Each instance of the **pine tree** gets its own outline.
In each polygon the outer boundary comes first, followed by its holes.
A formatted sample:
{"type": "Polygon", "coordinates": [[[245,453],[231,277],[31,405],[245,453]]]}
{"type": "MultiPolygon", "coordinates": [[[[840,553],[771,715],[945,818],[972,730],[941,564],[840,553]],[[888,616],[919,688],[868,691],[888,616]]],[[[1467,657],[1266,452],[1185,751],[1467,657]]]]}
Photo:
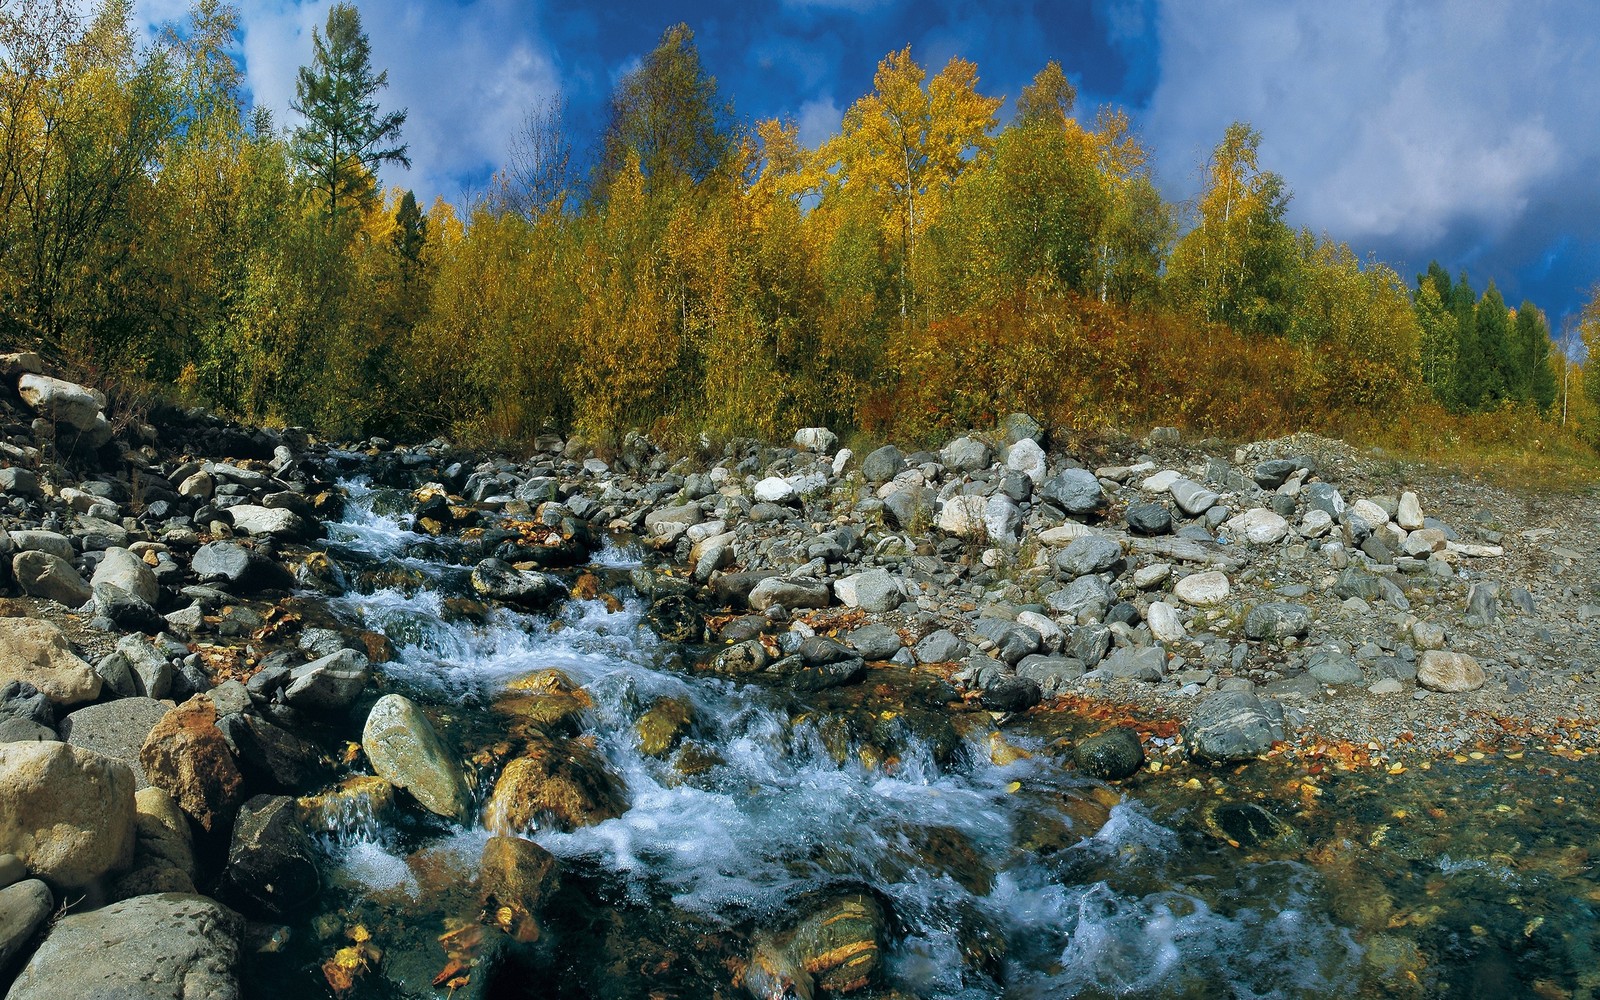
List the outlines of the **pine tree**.
{"type": "Polygon", "coordinates": [[[1475,309],[1475,339],[1472,365],[1467,374],[1471,390],[1471,405],[1475,408],[1492,408],[1501,401],[1509,398],[1512,387],[1510,341],[1510,316],[1501,293],[1491,280],[1475,309]]]}
{"type": "Polygon", "coordinates": [[[336,3],[329,11],[325,35],[313,30],[313,64],[300,67],[292,109],[307,119],[293,134],[290,149],[322,199],[330,221],[351,207],[368,207],[377,197],[375,170],[385,162],[410,167],[406,143],[396,143],[407,116],[405,109],[381,113],[374,96],[387,86],[387,70],[374,75],[370,63],[370,44],[361,27],[359,11],[350,3],[336,3]]]}

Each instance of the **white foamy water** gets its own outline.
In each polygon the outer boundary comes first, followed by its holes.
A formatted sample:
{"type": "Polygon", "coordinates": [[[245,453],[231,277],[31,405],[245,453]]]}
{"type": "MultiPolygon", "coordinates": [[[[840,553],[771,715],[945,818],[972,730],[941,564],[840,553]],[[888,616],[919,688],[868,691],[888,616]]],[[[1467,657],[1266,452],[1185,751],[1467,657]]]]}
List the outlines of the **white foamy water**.
{"type": "MultiPolygon", "coordinates": [[[[1158,997],[1221,983],[1238,998],[1338,996],[1350,989],[1361,952],[1348,933],[1313,915],[1316,880],[1300,866],[1256,866],[1230,885],[1186,877],[1176,864],[1179,836],[1132,805],[1116,806],[1102,829],[1054,859],[1021,848],[1020,811],[1052,812],[1049,793],[1077,782],[1046,756],[997,767],[975,746],[958,766],[939,766],[932,751],[913,740],[892,770],[834,762],[813,722],[791,722],[789,696],[766,688],[657,669],[661,645],[643,622],[645,606],[631,595],[615,613],[599,601],[566,601],[547,617],[497,610],[482,624],[447,621],[439,592],[387,590],[332,601],[338,611],[390,636],[399,656],[381,668],[393,682],[436,704],[481,708],[515,678],[554,666],[588,689],[596,703],[588,717],[601,752],[627,789],[628,809],[621,817],[571,832],[535,828],[527,833],[570,865],[601,875],[642,906],[660,900],[713,921],[781,920],[785,902],[804,890],[834,885],[868,887],[887,902],[898,928],[886,958],[894,983],[925,997],[955,1000],[996,996],[997,985],[965,969],[962,941],[979,926],[1011,942],[1001,977],[1005,996],[1043,999],[1083,994],[1158,997]],[[685,699],[696,721],[692,737],[722,761],[692,780],[639,750],[632,722],[662,695],[685,699]],[[925,858],[920,839],[929,830],[944,830],[968,852],[965,861],[992,877],[975,881],[925,858]],[[1076,861],[1103,873],[1123,866],[1146,874],[1137,886],[1109,874],[1079,886],[1058,877],[1076,861]],[[1170,885],[1151,892],[1152,871],[1170,885]]],[[[427,903],[396,833],[367,824],[326,842],[345,882],[427,903]]],[[[354,502],[350,520],[333,530],[353,552],[389,560],[424,537],[354,502]]],[[[428,844],[469,882],[487,833],[478,825],[446,828],[428,844]]],[[[635,565],[640,553],[611,545],[595,564],[613,568],[635,565]]],[[[434,563],[426,575],[436,581],[464,569],[434,563]]]]}

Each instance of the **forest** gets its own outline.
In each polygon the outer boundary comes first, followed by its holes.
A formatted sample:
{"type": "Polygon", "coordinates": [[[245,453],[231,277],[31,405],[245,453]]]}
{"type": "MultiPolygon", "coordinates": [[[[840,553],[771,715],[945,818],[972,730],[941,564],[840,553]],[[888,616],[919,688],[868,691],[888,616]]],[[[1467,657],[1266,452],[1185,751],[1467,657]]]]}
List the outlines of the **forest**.
{"type": "MultiPolygon", "coordinates": [[[[801,425],[917,441],[1023,410],[1057,427],[1137,429],[1159,424],[1234,438],[1304,429],[1417,448],[1445,439],[1516,447],[1593,446],[1600,437],[1600,382],[1554,346],[1544,313],[1434,264],[1413,280],[1331,237],[1288,225],[1289,186],[1257,158],[1262,136],[1241,121],[1219,136],[1192,202],[1171,203],[1156,189],[1146,148],[1121,110],[1081,113],[1064,67],[1046,64],[1000,122],[1005,96],[984,92],[976,65],[956,57],[937,69],[919,64],[909,48],[887,54],[833,136],[807,149],[792,122],[742,120],[700,59],[690,27],[676,24],[612,92],[604,134],[578,142],[558,97],[528,110],[507,162],[469,205],[420,204],[410,191],[380,188],[379,169],[408,164],[404,110],[381,107],[384,85],[355,6],[336,4],[306,57],[286,122],[252,106],[234,57],[237,12],[218,0],[202,0],[153,42],[134,31],[129,0],[102,0],[87,19],[67,0],[17,0],[0,13],[0,338],[129,392],[155,392],[252,420],[311,427],[328,436],[449,437],[512,446],[552,427],[605,449],[635,427],[672,442],[784,437],[801,425]]],[[[1591,303],[1580,326],[1586,344],[1600,346],[1600,306],[1591,303]]]]}

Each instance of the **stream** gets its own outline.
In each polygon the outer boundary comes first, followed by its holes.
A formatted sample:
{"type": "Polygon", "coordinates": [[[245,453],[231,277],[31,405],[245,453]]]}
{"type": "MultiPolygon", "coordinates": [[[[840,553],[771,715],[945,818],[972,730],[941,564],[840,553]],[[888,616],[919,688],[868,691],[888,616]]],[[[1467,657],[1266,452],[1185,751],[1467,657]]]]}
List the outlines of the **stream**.
{"type": "MultiPolygon", "coordinates": [[[[527,721],[505,707],[517,681],[555,668],[587,697],[566,723],[622,789],[621,815],[570,829],[544,822],[521,831],[559,859],[560,885],[519,943],[495,928],[472,884],[490,831],[481,820],[455,825],[403,800],[389,807],[350,795],[316,836],[326,883],[316,914],[252,963],[254,996],[408,997],[456,995],[557,998],[735,998],[763,987],[751,956],[784,953],[782,932],[845,898],[881,915],[867,935],[880,945],[871,983],[851,996],[965,1000],[990,997],[1590,997],[1600,990],[1600,887],[1592,863],[1600,769],[1539,752],[1466,756],[1392,774],[1269,762],[1219,770],[1170,765],[1111,787],[1071,769],[1071,741],[1104,725],[1063,711],[1036,710],[996,728],[989,712],[949,709],[955,693],[926,672],[875,666],[860,683],[814,692],[696,672],[691,652],[656,638],[630,577],[643,555],[625,541],[608,541],[585,568],[602,582],[600,594],[563,600],[547,615],[461,612],[470,570],[450,542],[410,530],[405,495],[353,481],[344,520],[329,526],[329,549],[353,579],[331,610],[350,626],[385,634],[396,650],[374,687],[416,700],[466,764],[479,818],[502,767],[522,751],[527,721]],[[639,718],[666,703],[687,709],[688,724],[671,750],[646,753],[639,718]],[[335,995],[323,966],[352,944],[363,958],[350,989],[335,995]]],[[[812,996],[802,984],[769,995],[812,996]]]]}

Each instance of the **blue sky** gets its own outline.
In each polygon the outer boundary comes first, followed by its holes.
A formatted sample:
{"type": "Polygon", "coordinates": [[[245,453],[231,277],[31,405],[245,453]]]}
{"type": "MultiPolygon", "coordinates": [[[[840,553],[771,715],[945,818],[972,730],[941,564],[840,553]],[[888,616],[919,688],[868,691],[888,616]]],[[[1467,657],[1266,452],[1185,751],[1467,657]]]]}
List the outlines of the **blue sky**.
{"type": "MultiPolygon", "coordinates": [[[[953,0],[704,0],[700,2],[465,0],[368,0],[360,4],[376,63],[391,74],[385,107],[408,107],[413,170],[385,172],[385,180],[460,202],[482,187],[528,106],[557,90],[567,96],[580,140],[599,130],[606,94],[674,21],[694,28],[703,60],[742,118],[791,117],[812,142],[836,127],[845,107],[867,91],[878,59],[907,44],[931,72],[955,54],[977,62],[983,91],[1013,97],[1048,59],[1058,59],[1080,89],[1079,115],[1088,120],[1103,102],[1125,107],[1153,154],[1158,183],[1173,201],[1195,197],[1200,164],[1232,120],[1248,120],[1262,132],[1261,165],[1283,175],[1294,194],[1289,219],[1393,264],[1408,281],[1434,257],[1456,272],[1465,266],[1479,291],[1492,277],[1513,304],[1527,297],[1547,310],[1555,327],[1577,310],[1600,275],[1600,4],[1587,0],[1006,0],[980,4],[953,0]]],[[[287,124],[296,68],[310,57],[310,30],[323,24],[331,0],[242,2],[241,52],[252,94],[287,124]]],[[[138,0],[136,11],[150,22],[182,15],[186,0],[138,0]]]]}

